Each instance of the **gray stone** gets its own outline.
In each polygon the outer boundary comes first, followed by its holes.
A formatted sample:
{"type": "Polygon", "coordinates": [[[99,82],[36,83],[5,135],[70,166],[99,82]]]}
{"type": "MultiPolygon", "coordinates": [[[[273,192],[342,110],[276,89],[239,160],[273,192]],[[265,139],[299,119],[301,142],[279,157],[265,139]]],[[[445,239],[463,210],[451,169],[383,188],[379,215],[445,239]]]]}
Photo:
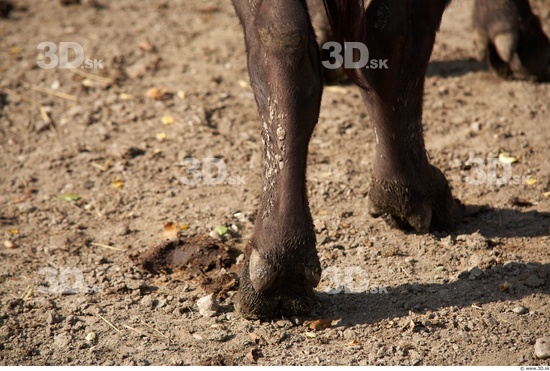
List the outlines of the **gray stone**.
{"type": "Polygon", "coordinates": [[[534,347],[534,351],[537,358],[542,359],[546,359],[550,358],[550,337],[545,337],[537,339],[534,347]]]}
{"type": "Polygon", "coordinates": [[[200,314],[205,317],[210,317],[214,316],[217,312],[218,308],[218,304],[213,294],[201,298],[197,300],[197,304],[199,311],[200,314]]]}
{"type": "Polygon", "coordinates": [[[528,309],[522,306],[518,306],[514,308],[513,307],[512,311],[517,314],[521,315],[527,313],[528,311],[528,309]]]}

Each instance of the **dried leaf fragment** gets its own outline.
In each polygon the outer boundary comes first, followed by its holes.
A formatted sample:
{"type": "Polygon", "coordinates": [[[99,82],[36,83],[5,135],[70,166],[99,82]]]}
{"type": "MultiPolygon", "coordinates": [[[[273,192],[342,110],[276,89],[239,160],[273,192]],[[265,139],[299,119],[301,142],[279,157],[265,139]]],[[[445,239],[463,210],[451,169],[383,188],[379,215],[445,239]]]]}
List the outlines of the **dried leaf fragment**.
{"type": "Polygon", "coordinates": [[[175,123],[176,121],[174,117],[168,115],[161,117],[161,122],[165,125],[171,125],[175,123]]]}
{"type": "Polygon", "coordinates": [[[66,194],[62,194],[58,195],[59,198],[67,202],[72,202],[80,200],[81,197],[75,194],[71,193],[64,193],[66,194]]]}
{"type": "Polygon", "coordinates": [[[305,322],[304,324],[308,326],[309,328],[313,330],[318,331],[324,330],[330,328],[332,325],[332,319],[317,319],[319,320],[309,321],[305,322]]]}
{"type": "Polygon", "coordinates": [[[164,224],[163,229],[163,239],[169,240],[178,238],[178,229],[175,222],[168,222],[164,224]]]}
{"type": "Polygon", "coordinates": [[[161,142],[165,140],[167,136],[166,133],[162,132],[156,134],[156,139],[161,142]]]}
{"type": "Polygon", "coordinates": [[[173,95],[164,88],[151,88],[153,89],[149,89],[146,93],[146,96],[152,99],[160,101],[168,99],[173,95]]]}
{"type": "Polygon", "coordinates": [[[500,162],[507,164],[511,164],[517,162],[519,158],[518,156],[514,156],[507,152],[501,152],[498,157],[500,162]]]}
{"type": "Polygon", "coordinates": [[[124,185],[122,181],[118,178],[117,178],[113,181],[112,186],[112,187],[116,189],[120,189],[123,188],[124,185]]]}

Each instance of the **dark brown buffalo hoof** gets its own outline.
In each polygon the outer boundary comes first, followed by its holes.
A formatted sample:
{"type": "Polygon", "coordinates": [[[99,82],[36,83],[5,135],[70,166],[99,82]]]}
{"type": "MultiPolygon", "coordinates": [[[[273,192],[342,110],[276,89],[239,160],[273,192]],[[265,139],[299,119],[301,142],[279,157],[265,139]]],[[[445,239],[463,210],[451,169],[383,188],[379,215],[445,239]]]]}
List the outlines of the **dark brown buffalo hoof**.
{"type": "Polygon", "coordinates": [[[544,32],[539,18],[533,13],[527,0],[477,0],[474,12],[474,27],[477,37],[476,42],[480,57],[486,61],[490,68],[503,78],[516,79],[526,79],[538,81],[550,81],[550,40],[544,32]]]}
{"type": "Polygon", "coordinates": [[[236,307],[239,313],[248,319],[271,318],[277,315],[294,316],[304,315],[311,311],[315,303],[314,287],[319,283],[321,275],[321,267],[314,246],[298,251],[289,252],[289,259],[285,261],[284,257],[280,257],[279,261],[275,261],[271,258],[263,258],[258,251],[249,246],[246,252],[246,256],[240,277],[240,284],[237,296],[236,307]]]}
{"type": "Polygon", "coordinates": [[[399,181],[383,179],[373,175],[372,184],[368,195],[367,204],[368,212],[374,217],[382,217],[393,227],[405,230],[414,230],[420,233],[426,233],[432,231],[452,231],[462,217],[463,207],[459,201],[453,198],[448,184],[443,174],[436,167],[430,166],[429,173],[423,176],[417,175],[409,181],[399,181]]]}

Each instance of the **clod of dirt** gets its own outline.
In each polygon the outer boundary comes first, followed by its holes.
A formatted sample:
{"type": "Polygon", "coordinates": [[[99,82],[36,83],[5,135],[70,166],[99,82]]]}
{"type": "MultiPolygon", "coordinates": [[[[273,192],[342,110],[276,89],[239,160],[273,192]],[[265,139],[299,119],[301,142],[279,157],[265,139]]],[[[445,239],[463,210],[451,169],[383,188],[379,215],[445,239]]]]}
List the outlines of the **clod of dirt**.
{"type": "Polygon", "coordinates": [[[238,277],[234,271],[236,262],[235,256],[240,254],[240,252],[232,250],[227,246],[211,238],[197,237],[193,237],[185,239],[175,239],[163,242],[154,249],[141,254],[137,261],[143,268],[153,274],[181,272],[186,280],[196,279],[205,291],[211,294],[217,294],[219,299],[223,299],[228,291],[234,290],[238,285],[238,277]]]}
{"type": "Polygon", "coordinates": [[[210,294],[197,300],[197,305],[199,309],[199,313],[203,316],[206,317],[210,317],[214,316],[217,312],[219,306],[214,295],[210,294]]]}
{"type": "Polygon", "coordinates": [[[200,366],[237,366],[237,364],[234,359],[230,356],[226,356],[219,355],[212,357],[202,361],[197,364],[200,366]]]}
{"type": "Polygon", "coordinates": [[[542,359],[546,359],[550,358],[550,337],[545,337],[537,339],[534,347],[534,351],[537,358],[542,359]]]}
{"type": "Polygon", "coordinates": [[[245,357],[248,362],[253,363],[255,364],[259,358],[263,356],[263,355],[259,349],[254,349],[250,350],[245,357]]]}
{"type": "Polygon", "coordinates": [[[60,0],[60,4],[64,6],[72,5],[76,5],[81,3],[81,0],[60,0]]]}

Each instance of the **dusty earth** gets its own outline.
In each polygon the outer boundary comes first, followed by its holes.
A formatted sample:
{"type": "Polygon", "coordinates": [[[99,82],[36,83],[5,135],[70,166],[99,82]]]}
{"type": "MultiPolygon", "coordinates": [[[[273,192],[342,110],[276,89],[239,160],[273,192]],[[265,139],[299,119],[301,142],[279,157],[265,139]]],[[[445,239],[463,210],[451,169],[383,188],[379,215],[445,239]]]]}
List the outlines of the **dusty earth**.
{"type": "MultiPolygon", "coordinates": [[[[424,121],[429,154],[450,180],[455,194],[472,212],[452,235],[416,235],[393,230],[364,212],[375,140],[355,86],[329,87],[324,94],[322,115],[310,146],[308,189],[318,237],[318,249],[325,272],[318,290],[319,305],[309,318],[282,318],[267,322],[242,320],[234,311],[235,281],[225,280],[215,289],[204,282],[237,272],[240,252],[250,236],[260,188],[261,143],[252,92],[249,86],[241,31],[229,1],[194,0],[112,1],[104,9],[89,0],[69,7],[51,0],[20,2],[8,19],[0,19],[0,260],[0,365],[172,365],[195,364],[325,365],[549,365],[534,356],[535,339],[550,335],[550,167],[549,84],[500,80],[476,60],[469,23],[472,0],[457,1],[447,10],[427,78],[424,121]],[[138,257],[177,233],[183,245],[191,238],[219,237],[208,254],[213,260],[192,273],[166,267],[154,275],[142,267],[138,257]],[[36,62],[44,57],[36,46],[42,42],[78,42],[96,69],[40,69],[36,62]],[[516,161],[511,166],[512,178],[503,184],[467,181],[477,173],[467,160],[492,161],[506,150],[516,161]],[[225,184],[186,184],[188,159],[223,158],[228,174],[225,184]],[[196,301],[214,291],[221,305],[211,317],[200,315],[196,301]]],[[[535,0],[533,5],[550,33],[550,2],[535,0]]]]}

